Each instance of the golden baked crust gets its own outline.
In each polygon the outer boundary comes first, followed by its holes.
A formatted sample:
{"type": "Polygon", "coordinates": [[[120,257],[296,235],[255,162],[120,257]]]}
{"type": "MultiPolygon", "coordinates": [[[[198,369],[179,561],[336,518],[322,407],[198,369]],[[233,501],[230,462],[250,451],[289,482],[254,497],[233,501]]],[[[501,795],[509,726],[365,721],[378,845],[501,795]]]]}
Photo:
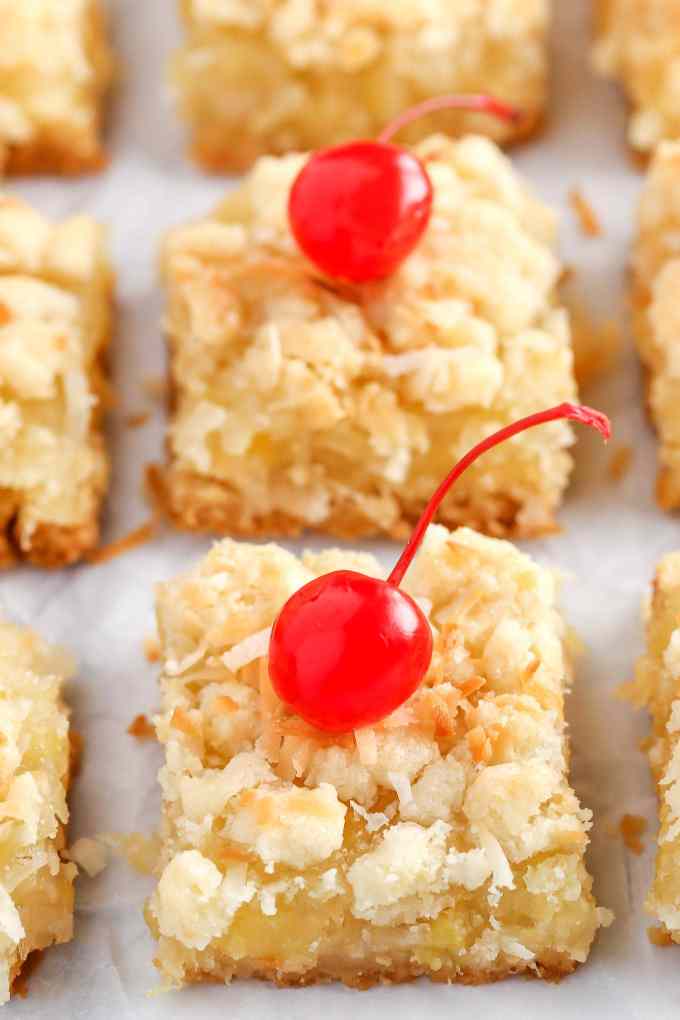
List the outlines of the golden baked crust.
{"type": "Polygon", "coordinates": [[[404,132],[405,141],[419,141],[435,127],[455,133],[479,131],[503,143],[520,141],[537,131],[544,116],[547,86],[547,34],[550,4],[545,0],[470,0],[464,4],[440,0],[400,0],[399,4],[372,0],[347,0],[337,5],[311,0],[181,0],[187,40],[173,62],[171,72],[183,116],[193,132],[192,155],[209,171],[243,171],[262,155],[316,148],[354,138],[374,136],[402,110],[432,95],[455,92],[489,92],[519,107],[524,115],[517,124],[504,124],[487,117],[455,113],[428,119],[404,132]]]}
{"type": "Polygon", "coordinates": [[[77,868],[59,858],[65,842],[65,827],[68,820],[66,797],[72,767],[68,712],[62,700],[62,684],[74,672],[68,655],[43,643],[33,631],[0,622],[0,731],[3,735],[0,750],[0,849],[3,865],[0,887],[0,928],[3,937],[0,952],[0,1003],[8,1000],[15,979],[29,954],[73,938],[73,883],[77,868]]]}
{"type": "Polygon", "coordinates": [[[595,906],[583,858],[591,819],[569,787],[563,697],[570,671],[563,644],[564,627],[554,603],[555,579],[509,544],[463,529],[453,533],[434,525],[408,575],[407,585],[433,626],[434,656],[425,682],[408,702],[380,724],[345,735],[323,734],[289,713],[271,688],[266,661],[270,626],[284,601],[310,578],[343,567],[380,575],[380,565],[367,553],[330,550],[297,558],[278,546],[220,542],[191,572],[158,588],[157,609],[162,651],[161,712],[154,722],[167,756],[159,777],[163,793],[162,849],[158,886],[147,905],[146,918],[158,942],[157,964],[167,985],[255,976],[288,986],[335,979],[357,987],[427,976],[440,981],[485,982],[520,973],[557,979],[586,960],[595,932],[610,916],[595,906]]]}
{"type": "Polygon", "coordinates": [[[100,169],[106,161],[100,135],[106,95],[112,78],[112,58],[107,41],[103,9],[99,0],[0,0],[0,167],[10,174],[50,173],[76,174],[100,169]]]}
{"type": "Polygon", "coordinates": [[[657,785],[660,813],[660,823],[655,878],[646,903],[648,910],[657,917],[672,940],[680,944],[680,553],[672,553],[662,560],[657,570],[647,617],[647,651],[638,663],[635,680],[630,693],[635,703],[648,709],[652,719],[653,730],[648,749],[650,764],[657,785]]]}
{"type": "Polygon", "coordinates": [[[661,140],[680,137],[680,0],[596,0],[596,40],[593,57],[596,69],[604,75],[619,81],[624,88],[632,109],[628,130],[628,140],[633,152],[645,160],[661,140]]]}
{"type": "Polygon", "coordinates": [[[87,217],[77,217],[53,225],[20,199],[0,194],[0,568],[22,558],[41,566],[56,567],[76,561],[98,544],[98,518],[109,475],[102,428],[102,414],[106,391],[104,358],[111,331],[112,274],[106,256],[103,228],[87,217]]]}
{"type": "MultiPolygon", "coordinates": [[[[172,418],[169,432],[166,500],[171,517],[182,527],[237,535],[294,534],[307,527],[350,538],[377,533],[403,537],[455,460],[493,430],[539,408],[574,397],[573,359],[566,314],[556,301],[560,267],[553,250],[553,214],[529,194],[506,159],[489,140],[473,136],[458,142],[436,135],[417,147],[435,184],[435,207],[430,227],[416,251],[392,277],[381,283],[352,287],[324,279],[301,255],[288,227],[288,191],[305,157],[264,158],[209,219],[171,232],[163,249],[163,271],[170,299],[166,321],[171,360],[172,418]]],[[[472,525],[494,535],[526,536],[550,532],[571,470],[571,428],[559,423],[496,450],[465,475],[443,506],[439,519],[450,526],[472,525]]]]}
{"type": "Polygon", "coordinates": [[[633,257],[632,303],[635,335],[641,359],[647,375],[647,401],[651,417],[659,436],[659,471],[657,483],[657,499],[662,509],[671,510],[680,507],[680,345],[678,337],[677,293],[680,282],[680,262],[676,242],[680,219],[680,143],[665,142],[659,146],[654,156],[644,188],[638,214],[638,232],[633,257]]]}

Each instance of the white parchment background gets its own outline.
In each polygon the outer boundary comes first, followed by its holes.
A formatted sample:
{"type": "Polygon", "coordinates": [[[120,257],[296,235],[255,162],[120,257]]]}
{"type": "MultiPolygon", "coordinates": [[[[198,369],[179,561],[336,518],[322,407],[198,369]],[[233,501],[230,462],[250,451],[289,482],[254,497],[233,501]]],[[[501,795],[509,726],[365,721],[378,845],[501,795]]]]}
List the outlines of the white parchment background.
{"type": "MultiPolygon", "coordinates": [[[[531,546],[532,553],[562,568],[568,575],[563,598],[566,614],[588,645],[569,704],[575,782],[582,799],[596,812],[590,861],[600,902],[616,911],[616,923],[598,939],[589,964],[558,987],[521,981],[474,989],[419,984],[357,993],[337,986],[284,991],[247,983],[150,996],[158,981],[151,963],[154,948],[140,913],[151,883],[118,862],[96,879],[78,881],[77,939],[48,953],[30,981],[30,996],[5,1008],[16,1018],[89,1018],[93,1020],[290,1017],[299,1020],[388,1017],[397,1020],[424,1013],[435,1019],[460,1015],[525,1020],[547,1015],[562,1020],[616,1015],[621,1020],[669,1020],[680,1012],[680,949],[656,949],[648,943],[642,902],[652,869],[651,838],[643,857],[634,857],[606,831],[625,812],[645,814],[654,829],[654,801],[646,763],[636,747],[646,731],[645,720],[613,698],[614,687],[629,676],[641,646],[640,603],[658,556],[680,545],[680,522],[659,512],[653,504],[654,443],[641,412],[641,387],[636,361],[628,349],[616,371],[585,395],[613,417],[617,441],[635,446],[634,470],[618,485],[607,477],[608,452],[580,429],[575,479],[562,518],[565,533],[531,546]]],[[[114,470],[105,537],[117,538],[147,518],[139,484],[144,463],[160,457],[163,412],[143,395],[142,379],[163,372],[162,301],[156,277],[157,240],[164,229],[208,210],[225,189],[225,180],[204,177],[185,160],[182,134],[162,84],[166,60],[177,39],[173,0],[112,0],[113,25],[123,70],[110,137],[111,167],[102,176],[75,182],[53,180],[13,183],[9,186],[57,217],[84,210],[108,222],[119,285],[113,372],[120,403],[110,426],[114,470]],[[125,429],[123,414],[152,409],[153,421],[143,429],[125,429]]],[[[75,725],[87,741],[83,769],[73,789],[71,838],[104,831],[151,830],[157,822],[159,801],[155,778],[161,755],[152,743],[139,744],[125,733],[134,714],[156,708],[155,674],[142,655],[142,639],[153,631],[152,584],[188,566],[209,547],[209,541],[168,533],[162,539],[105,565],[47,574],[21,569],[0,579],[0,607],[11,617],[74,649],[81,669],[70,693],[75,725]]],[[[543,138],[513,157],[544,198],[563,210],[562,248],[566,261],[577,269],[576,287],[595,314],[625,321],[624,276],[640,179],[629,163],[623,141],[624,108],[615,90],[590,75],[588,0],[555,0],[559,10],[553,38],[554,81],[550,124],[543,138]],[[583,239],[566,204],[573,185],[581,186],[601,217],[606,233],[603,239],[583,239]]],[[[395,549],[377,544],[380,555],[393,558],[395,549]]]]}

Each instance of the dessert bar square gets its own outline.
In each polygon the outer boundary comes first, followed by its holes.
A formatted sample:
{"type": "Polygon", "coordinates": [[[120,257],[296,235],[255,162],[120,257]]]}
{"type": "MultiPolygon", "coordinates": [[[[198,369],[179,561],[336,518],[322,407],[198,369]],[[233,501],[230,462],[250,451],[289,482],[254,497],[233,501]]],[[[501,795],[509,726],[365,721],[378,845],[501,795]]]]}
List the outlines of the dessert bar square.
{"type": "Polygon", "coordinates": [[[0,568],[22,558],[42,566],[58,566],[75,561],[98,544],[98,516],[107,481],[108,470],[101,421],[106,388],[103,359],[110,335],[112,276],[106,254],[103,228],[84,215],[54,225],[18,198],[0,194],[0,568]]]}
{"type": "Polygon", "coordinates": [[[680,250],[678,246],[678,230],[680,226],[680,143],[661,143],[655,153],[643,191],[638,217],[638,233],[633,258],[633,281],[632,300],[636,340],[647,376],[647,397],[650,414],[659,436],[659,471],[657,485],[657,499],[664,510],[680,507],[680,340],[678,330],[677,296],[680,283],[680,250]]]}
{"type": "Polygon", "coordinates": [[[101,0],[0,0],[0,169],[12,173],[77,173],[99,169],[105,160],[100,135],[105,97],[111,80],[112,60],[107,42],[101,0]]]}
{"type": "MultiPolygon", "coordinates": [[[[348,0],[332,5],[320,0],[251,0],[247,3],[218,0],[183,0],[181,4],[186,33],[185,42],[171,69],[182,113],[192,132],[194,157],[209,170],[241,170],[261,155],[316,148],[359,137],[375,137],[386,124],[406,108],[434,95],[459,92],[487,92],[517,106],[523,113],[522,121],[511,125],[468,114],[439,114],[435,124],[444,131],[480,130],[505,143],[533,133],[541,124],[546,103],[548,0],[490,3],[486,0],[399,0],[348,0]]],[[[404,135],[408,141],[422,140],[428,125],[416,126],[404,135]]]]}
{"type": "Polygon", "coordinates": [[[647,900],[647,908],[658,918],[672,940],[680,944],[680,552],[665,556],[658,567],[647,617],[647,651],[638,664],[633,690],[633,700],[649,709],[652,719],[653,730],[648,748],[650,764],[657,784],[660,812],[660,826],[654,883],[647,900]]]}
{"type": "Polygon", "coordinates": [[[33,631],[0,621],[0,853],[3,864],[0,879],[0,1002],[8,1001],[13,983],[29,954],[72,939],[75,865],[60,860],[68,811],[66,798],[71,768],[71,753],[68,712],[62,699],[64,681],[74,672],[68,655],[44,643],[33,631]]]}
{"type": "Polygon", "coordinates": [[[432,526],[404,585],[418,601],[433,627],[434,655],[425,681],[408,702],[377,725],[339,736],[320,732],[289,713],[272,690],[267,665],[269,629],[286,599],[311,578],[339,568],[381,576],[379,564],[367,553],[332,550],[297,557],[277,546],[222,541],[190,572],[158,589],[157,609],[162,648],[161,711],[155,722],[166,756],[160,779],[163,793],[162,854],[159,885],[147,905],[147,919],[158,942],[157,963],[167,984],[257,976],[288,985],[338,979],[359,987],[427,975],[439,981],[484,982],[518,973],[557,978],[586,959],[597,928],[609,915],[595,906],[584,861],[590,817],[569,786],[563,703],[570,672],[553,576],[503,540],[432,526]]]}
{"type": "MultiPolygon", "coordinates": [[[[410,258],[384,282],[349,286],[324,278],[300,253],[288,224],[288,196],[305,156],[263,157],[242,185],[206,220],[172,231],[163,248],[163,272],[168,291],[166,326],[171,357],[172,417],[168,440],[167,506],[176,523],[185,528],[237,535],[294,534],[308,527],[351,538],[380,532],[402,538],[452,464],[478,440],[522,416],[576,395],[568,319],[556,296],[561,267],[554,253],[554,214],[531,195],[495,144],[476,135],[457,142],[435,135],[417,147],[434,186],[434,211],[427,231],[410,258]]],[[[439,519],[450,526],[465,524],[496,535],[530,536],[550,531],[571,471],[571,428],[561,421],[498,448],[468,472],[444,504],[439,519]]]]}
{"type": "Polygon", "coordinates": [[[662,139],[680,138],[680,0],[596,0],[596,42],[594,52],[595,67],[603,74],[618,81],[624,89],[632,110],[628,128],[628,140],[633,152],[643,157],[648,156],[662,139]]]}

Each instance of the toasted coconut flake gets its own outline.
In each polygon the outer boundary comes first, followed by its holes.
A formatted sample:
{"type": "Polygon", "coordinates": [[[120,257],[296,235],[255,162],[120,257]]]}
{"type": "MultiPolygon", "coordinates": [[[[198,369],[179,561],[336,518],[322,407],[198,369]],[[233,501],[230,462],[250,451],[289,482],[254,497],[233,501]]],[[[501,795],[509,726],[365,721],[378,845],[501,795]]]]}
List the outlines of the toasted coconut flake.
{"type": "Polygon", "coordinates": [[[222,655],[221,659],[223,663],[230,672],[235,673],[252,662],[267,656],[272,628],[269,627],[250,635],[235,645],[227,652],[222,655]]]}
{"type": "Polygon", "coordinates": [[[576,188],[571,191],[569,198],[570,204],[578,219],[583,234],[588,237],[598,237],[602,235],[603,231],[599,219],[592,206],[579,189],[576,188]]]}
{"type": "Polygon", "coordinates": [[[514,880],[510,864],[499,842],[493,834],[484,825],[477,825],[480,844],[487,855],[493,874],[493,885],[497,888],[514,888],[514,880]]]}
{"type": "Polygon", "coordinates": [[[633,459],[633,450],[631,446],[627,445],[619,445],[612,453],[608,467],[608,474],[612,481],[619,482],[625,478],[631,467],[633,459]]]}
{"type": "Polygon", "coordinates": [[[366,828],[369,833],[373,833],[389,823],[389,818],[384,812],[368,812],[364,807],[353,800],[350,800],[350,805],[355,812],[366,822],[366,828]]]}
{"type": "Polygon", "coordinates": [[[388,771],[387,776],[390,782],[396,791],[399,802],[400,810],[413,804],[413,794],[411,784],[408,778],[404,773],[388,771]]]}
{"type": "Polygon", "coordinates": [[[134,530],[122,538],[101,547],[88,554],[86,558],[91,565],[98,565],[106,563],[119,556],[153,540],[157,529],[156,521],[152,519],[134,530]]]}
{"type": "Polygon", "coordinates": [[[155,729],[153,725],[145,714],[138,714],[127,728],[127,733],[141,741],[155,738],[155,729]]]}
{"type": "Polygon", "coordinates": [[[143,648],[145,657],[149,663],[157,663],[160,659],[160,645],[158,639],[154,636],[148,636],[144,639],[143,648]]]}
{"type": "Polygon", "coordinates": [[[627,849],[636,855],[642,855],[644,848],[642,837],[647,829],[647,821],[643,816],[628,814],[624,814],[619,823],[619,832],[627,849]]]}
{"type": "Polygon", "coordinates": [[[367,767],[371,767],[377,764],[378,757],[377,752],[377,742],[374,728],[368,727],[360,729],[354,731],[354,735],[358,754],[361,764],[367,767]]]}

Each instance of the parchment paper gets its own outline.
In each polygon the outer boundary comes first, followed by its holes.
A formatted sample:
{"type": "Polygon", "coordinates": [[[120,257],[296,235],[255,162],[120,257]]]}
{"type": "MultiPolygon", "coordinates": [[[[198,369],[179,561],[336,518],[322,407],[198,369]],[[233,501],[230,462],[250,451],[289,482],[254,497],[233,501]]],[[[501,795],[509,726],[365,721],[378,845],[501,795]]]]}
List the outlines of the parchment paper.
{"type": "MultiPolygon", "coordinates": [[[[118,861],[97,878],[78,880],[76,940],[48,952],[30,981],[28,998],[6,1006],[7,1014],[24,1019],[156,1020],[278,1017],[370,1020],[452,1016],[586,1020],[605,1015],[630,1020],[677,1018],[680,1010],[680,950],[650,946],[642,903],[651,874],[656,809],[647,764],[637,745],[647,731],[646,720],[613,697],[614,688],[630,675],[641,646],[640,604],[659,555],[680,545],[680,522],[657,511],[652,498],[656,447],[643,415],[639,372],[628,342],[618,368],[584,395],[613,416],[617,442],[635,446],[634,469],[617,485],[607,475],[610,452],[580,429],[575,478],[562,517],[564,533],[527,547],[533,554],[565,571],[564,609],[587,646],[569,704],[575,785],[596,816],[589,858],[600,902],[616,911],[616,924],[600,935],[588,964],[558,987],[520,980],[474,989],[419,984],[357,993],[336,986],[283,991],[252,983],[197,988],[152,996],[158,982],[151,960],[155,949],[140,912],[152,883],[118,861]],[[644,855],[636,858],[607,832],[625,812],[644,814],[651,822],[644,855]]],[[[163,373],[162,300],[156,276],[157,241],[164,229],[209,210],[229,184],[223,179],[205,177],[186,160],[182,134],[163,83],[166,60],[177,40],[174,0],[112,0],[113,26],[122,66],[110,140],[112,164],[103,175],[78,181],[12,182],[9,186],[57,217],[84,210],[108,222],[118,278],[118,321],[113,360],[119,403],[109,430],[115,467],[105,529],[107,540],[122,536],[149,516],[141,495],[142,465],[161,456],[163,409],[145,396],[142,380],[163,373]],[[153,412],[151,424],[134,431],[123,426],[123,415],[147,409],[153,412]]],[[[70,692],[75,727],[85,736],[85,758],[72,795],[72,838],[110,831],[151,831],[158,821],[159,799],[155,778],[161,755],[153,742],[137,743],[125,731],[135,714],[156,709],[156,671],[142,657],[142,640],[153,631],[153,583],[186,568],[208,549],[210,542],[168,532],[160,540],[104,565],[49,574],[26,569],[4,574],[0,580],[0,610],[74,650],[80,670],[70,692]]],[[[640,177],[630,163],[624,143],[624,105],[616,90],[592,77],[588,64],[590,4],[585,0],[560,0],[553,41],[554,77],[550,121],[544,137],[512,156],[541,195],[563,211],[562,251],[577,275],[573,286],[595,317],[625,320],[625,272],[640,177]],[[605,237],[584,239],[566,205],[571,187],[580,185],[602,219],[605,237]]],[[[371,544],[388,561],[396,554],[393,545],[371,544]]]]}

